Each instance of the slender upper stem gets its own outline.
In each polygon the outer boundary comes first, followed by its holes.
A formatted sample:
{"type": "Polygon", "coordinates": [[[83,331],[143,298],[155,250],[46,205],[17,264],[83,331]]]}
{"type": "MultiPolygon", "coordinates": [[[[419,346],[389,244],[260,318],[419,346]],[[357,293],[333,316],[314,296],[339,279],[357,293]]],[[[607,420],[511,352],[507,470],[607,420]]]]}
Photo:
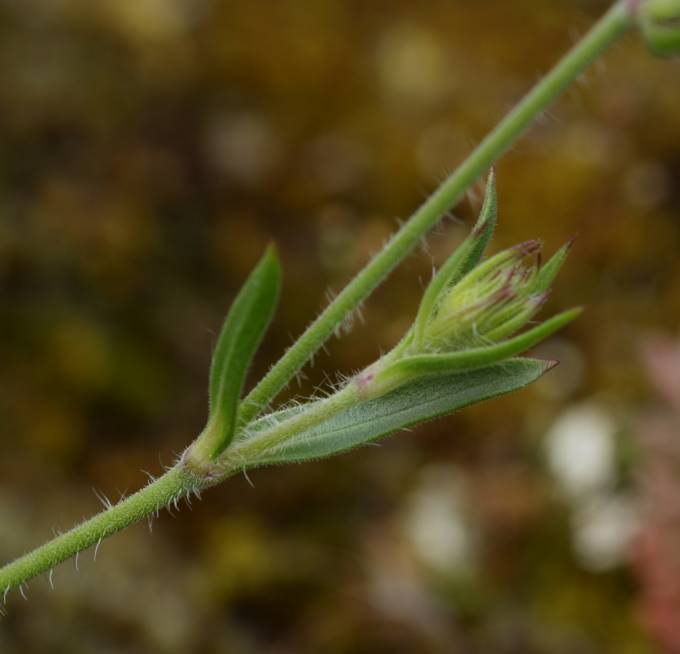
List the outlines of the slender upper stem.
{"type": "Polygon", "coordinates": [[[243,401],[239,416],[240,425],[246,424],[264,410],[278,394],[333,333],[336,328],[374,289],[396,266],[449,209],[459,201],[465,192],[554,100],[567,87],[616,40],[634,24],[629,1],[623,0],[613,6],[552,70],[542,79],[478,146],[473,152],[418,209],[389,242],[323,311],[243,401]]]}

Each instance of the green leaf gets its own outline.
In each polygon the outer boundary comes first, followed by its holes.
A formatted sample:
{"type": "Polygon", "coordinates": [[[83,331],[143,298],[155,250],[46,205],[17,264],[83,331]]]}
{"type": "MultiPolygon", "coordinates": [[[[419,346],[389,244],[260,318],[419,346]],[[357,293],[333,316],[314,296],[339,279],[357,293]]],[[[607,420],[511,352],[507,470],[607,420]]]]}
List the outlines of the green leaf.
{"type": "Polygon", "coordinates": [[[208,455],[212,458],[221,453],[232,440],[236,424],[237,408],[247,370],[273,315],[279,295],[281,282],[281,271],[279,259],[274,247],[270,246],[248,278],[232,305],[221,330],[212,359],[209,387],[209,415],[208,426],[204,432],[206,439],[210,441],[208,455]]]}
{"type": "MultiPolygon", "coordinates": [[[[523,388],[554,366],[555,362],[523,358],[508,360],[498,364],[475,370],[416,379],[379,398],[358,404],[274,447],[254,460],[245,463],[246,467],[319,459],[358,447],[392,433],[455,411],[478,402],[523,388]]],[[[250,426],[248,437],[252,437],[275,424],[298,414],[307,408],[303,405],[261,418],[250,426]]]]}
{"type": "Polygon", "coordinates": [[[492,237],[496,222],[497,210],[495,176],[493,170],[488,177],[483,206],[477,221],[471,233],[449,257],[441,267],[428,286],[421,302],[415,322],[415,337],[418,344],[422,345],[424,331],[435,310],[443,292],[462,278],[479,263],[492,237]]]}

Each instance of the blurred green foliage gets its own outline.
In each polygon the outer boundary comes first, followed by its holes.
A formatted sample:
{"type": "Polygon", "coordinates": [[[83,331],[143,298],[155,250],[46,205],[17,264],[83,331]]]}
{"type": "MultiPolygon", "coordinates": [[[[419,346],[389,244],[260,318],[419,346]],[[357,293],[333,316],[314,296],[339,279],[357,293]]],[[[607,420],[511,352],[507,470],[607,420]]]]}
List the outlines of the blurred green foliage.
{"type": "MultiPolygon", "coordinates": [[[[145,482],[141,469],[157,470],[193,439],[205,416],[205,378],[215,333],[235,292],[270,238],[278,243],[286,270],[282,306],[252,374],[261,374],[318,310],[328,289],[338,289],[438,181],[606,7],[606,3],[526,0],[392,2],[260,0],[248,4],[210,0],[27,0],[0,4],[0,279],[2,291],[0,357],[0,557],[7,560],[98,508],[91,486],[113,497],[145,482]]],[[[657,651],[639,619],[640,593],[625,557],[595,564],[575,546],[575,500],[563,494],[544,457],[544,435],[565,411],[585,401],[602,404],[617,426],[614,492],[635,493],[636,450],[630,443],[636,414],[652,398],[635,352],[650,329],[677,332],[680,312],[680,91],[677,62],[656,62],[639,39],[630,38],[607,57],[498,165],[500,222],[496,248],[540,235],[550,251],[578,231],[578,242],[551,299],[549,311],[584,303],[585,316],[538,352],[563,361],[539,386],[322,464],[262,470],[214,490],[176,522],[164,515],[150,536],[142,524],[104,544],[94,565],[89,554],[56,570],[54,592],[43,578],[31,584],[28,603],[14,599],[0,623],[0,649],[8,654],[41,652],[356,653],[440,652],[634,654],[657,651]]],[[[376,293],[350,335],[332,344],[294,393],[310,394],[328,373],[353,371],[398,340],[417,306],[423,281],[463,235],[480,203],[472,193],[467,203],[376,293]]]]}

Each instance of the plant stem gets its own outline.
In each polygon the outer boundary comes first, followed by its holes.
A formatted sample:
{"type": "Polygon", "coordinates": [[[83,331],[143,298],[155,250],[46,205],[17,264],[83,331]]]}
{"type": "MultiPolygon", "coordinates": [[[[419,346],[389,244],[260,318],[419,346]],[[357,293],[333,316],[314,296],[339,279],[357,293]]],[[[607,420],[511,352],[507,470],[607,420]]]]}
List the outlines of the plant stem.
{"type": "Polygon", "coordinates": [[[242,402],[238,424],[245,425],[262,412],[332,334],[336,328],[374,289],[396,266],[449,209],[461,199],[465,192],[513,143],[538,116],[594,61],[634,24],[630,0],[620,0],[593,27],[496,127],[458,168],[420,207],[386,245],[323,311],[242,402]]]}
{"type": "MultiPolygon", "coordinates": [[[[460,167],[448,178],[393,237],[388,244],[348,285],[308,328],[242,403],[239,413],[239,426],[247,424],[264,409],[331,335],[344,318],[356,308],[408,253],[449,208],[461,198],[465,191],[522,133],[560,93],[633,24],[629,0],[620,0],[591,30],[482,142],[460,167]]],[[[183,459],[176,467],[128,498],[0,569],[0,592],[5,593],[122,529],[148,516],[189,493],[216,483],[227,476],[212,477],[208,461],[183,459]]],[[[315,425],[357,400],[357,385],[350,384],[335,395],[311,407],[304,413],[264,433],[261,440],[248,442],[268,447],[281,442],[295,433],[315,425]]],[[[246,452],[248,445],[239,454],[255,455],[255,450],[246,452]]],[[[397,348],[402,348],[409,342],[405,339],[397,348]]]]}
{"type": "Polygon", "coordinates": [[[245,464],[250,465],[256,462],[259,455],[292,437],[319,424],[332,417],[344,409],[351,407],[361,400],[361,393],[356,383],[353,379],[335,393],[324,399],[311,404],[305,411],[273,426],[254,436],[248,437],[241,446],[235,442],[233,447],[226,453],[226,459],[231,464],[227,466],[228,474],[239,469],[245,464]]]}
{"type": "Polygon", "coordinates": [[[155,514],[161,509],[184,496],[190,491],[201,487],[198,479],[180,464],[129,497],[0,569],[0,593],[5,593],[9,590],[54,567],[65,560],[90,547],[97,544],[105,538],[146,517],[155,514]]]}

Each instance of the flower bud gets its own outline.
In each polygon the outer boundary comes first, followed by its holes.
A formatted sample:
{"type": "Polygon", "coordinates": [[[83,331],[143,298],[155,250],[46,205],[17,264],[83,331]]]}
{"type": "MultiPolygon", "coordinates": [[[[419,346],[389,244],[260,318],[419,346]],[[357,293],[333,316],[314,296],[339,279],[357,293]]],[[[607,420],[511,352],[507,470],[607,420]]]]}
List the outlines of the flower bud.
{"type": "Polygon", "coordinates": [[[494,178],[490,175],[484,205],[476,226],[471,234],[440,268],[426,289],[413,325],[394,349],[354,377],[353,390],[361,400],[371,400],[386,394],[412,380],[434,375],[457,374],[492,365],[516,357],[568,324],[581,313],[580,307],[568,310],[523,330],[549,298],[549,288],[561,268],[572,245],[573,239],[563,246],[542,266],[540,257],[541,243],[536,240],[528,241],[482,261],[482,255],[495,226],[496,206],[494,178]]]}
{"type": "Polygon", "coordinates": [[[496,342],[520,329],[532,318],[548,297],[545,292],[536,292],[534,285],[538,272],[537,263],[525,264],[527,258],[538,253],[541,247],[539,241],[530,241],[504,251],[477,266],[457,283],[443,292],[424,331],[423,350],[429,352],[452,352],[468,348],[483,346],[496,342]]]}
{"type": "Polygon", "coordinates": [[[651,51],[660,56],[671,56],[680,54],[680,0],[641,0],[637,10],[638,21],[644,38],[651,51]]]}

